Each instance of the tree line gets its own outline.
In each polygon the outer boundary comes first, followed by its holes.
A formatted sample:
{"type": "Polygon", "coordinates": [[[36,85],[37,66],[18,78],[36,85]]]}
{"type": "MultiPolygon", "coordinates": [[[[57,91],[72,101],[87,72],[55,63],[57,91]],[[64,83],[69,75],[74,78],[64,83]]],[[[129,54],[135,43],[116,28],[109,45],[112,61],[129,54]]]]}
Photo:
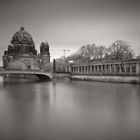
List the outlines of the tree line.
{"type": "Polygon", "coordinates": [[[58,72],[64,71],[66,63],[67,64],[73,63],[77,64],[84,63],[88,63],[96,61],[96,62],[103,61],[121,61],[130,60],[134,58],[135,57],[134,50],[133,51],[132,47],[129,42],[121,40],[117,40],[107,47],[103,45],[96,46],[95,44],[90,44],[84,45],[74,53],[72,55],[65,57],[61,57],[57,59],[56,60],[55,65],[56,63],[56,71],[60,71],[58,72]]]}
{"type": "Polygon", "coordinates": [[[130,60],[134,58],[134,50],[132,50],[132,48],[129,42],[121,40],[118,40],[114,42],[108,47],[107,47],[103,45],[97,46],[94,44],[90,44],[84,45],[77,51],[73,54],[65,58],[65,63],[68,63],[70,61],[74,61],[76,63],[81,63],[91,62],[97,60],[95,61],[115,60],[130,60]]]}

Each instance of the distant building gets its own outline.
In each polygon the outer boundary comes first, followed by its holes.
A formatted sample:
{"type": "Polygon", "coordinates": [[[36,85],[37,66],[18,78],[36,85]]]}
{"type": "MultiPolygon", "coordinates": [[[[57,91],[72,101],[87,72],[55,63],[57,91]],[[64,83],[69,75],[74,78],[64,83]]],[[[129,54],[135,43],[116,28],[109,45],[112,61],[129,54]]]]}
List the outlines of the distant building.
{"type": "Polygon", "coordinates": [[[45,42],[42,42],[40,46],[40,51],[38,55],[36,48],[35,50],[35,45],[31,35],[23,29],[25,28],[21,26],[20,31],[19,31],[14,34],[12,38],[11,43],[8,47],[8,49],[4,51],[3,60],[3,67],[4,69],[13,70],[39,70],[46,71],[48,68],[49,70],[50,59],[49,44],[45,42]]]}

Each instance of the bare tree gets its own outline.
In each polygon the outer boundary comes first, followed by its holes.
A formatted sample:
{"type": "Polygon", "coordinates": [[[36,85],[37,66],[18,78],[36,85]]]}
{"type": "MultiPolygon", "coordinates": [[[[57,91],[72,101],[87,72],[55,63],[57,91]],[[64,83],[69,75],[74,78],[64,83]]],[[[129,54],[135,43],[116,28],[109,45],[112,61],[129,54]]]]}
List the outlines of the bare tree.
{"type": "Polygon", "coordinates": [[[81,56],[87,61],[90,61],[93,57],[94,56],[96,47],[95,44],[90,44],[92,45],[89,44],[87,45],[85,45],[80,48],[77,53],[81,56]]]}
{"type": "Polygon", "coordinates": [[[97,46],[96,49],[96,55],[97,59],[103,59],[105,55],[106,51],[107,50],[105,46],[99,45],[101,46],[97,46]]]}
{"type": "Polygon", "coordinates": [[[95,59],[101,59],[105,56],[106,48],[105,46],[99,45],[101,46],[97,46],[94,44],[90,44],[92,45],[87,44],[89,45],[85,45],[80,48],[78,52],[82,57],[88,61],[95,59]]]}
{"type": "Polygon", "coordinates": [[[134,53],[132,49],[131,50],[131,46],[129,42],[121,40],[118,40],[116,41],[110,46],[109,47],[107,50],[107,55],[108,55],[110,59],[117,60],[125,60],[132,59],[134,57],[134,53]]]}
{"type": "Polygon", "coordinates": [[[106,48],[105,46],[97,46],[94,44],[87,44],[89,45],[85,45],[80,48],[77,52],[72,55],[67,57],[66,60],[67,62],[71,60],[77,63],[84,62],[88,62],[95,59],[97,60],[98,58],[98,60],[103,58],[105,56],[106,48]]]}
{"type": "Polygon", "coordinates": [[[75,61],[73,62],[78,63],[82,61],[83,61],[83,59],[82,55],[76,52],[76,53],[73,54],[65,58],[67,59],[65,59],[66,61],[64,62],[68,63],[70,61],[75,61]]]}

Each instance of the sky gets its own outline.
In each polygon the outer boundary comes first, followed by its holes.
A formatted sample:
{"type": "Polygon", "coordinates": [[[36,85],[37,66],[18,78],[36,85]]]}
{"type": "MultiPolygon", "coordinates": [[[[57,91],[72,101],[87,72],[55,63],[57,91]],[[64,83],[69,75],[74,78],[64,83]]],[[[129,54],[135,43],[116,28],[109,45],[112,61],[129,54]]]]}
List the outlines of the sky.
{"type": "Polygon", "coordinates": [[[40,45],[42,41],[48,41],[50,48],[51,59],[60,57],[64,55],[63,49],[71,51],[66,51],[66,55],[70,55],[77,50],[82,46],[86,44],[91,44],[95,43],[97,45],[104,45],[108,47],[112,43],[117,40],[123,40],[128,41],[132,45],[132,49],[134,49],[136,54],[140,54],[140,1],[138,0],[0,0],[0,63],[1,65],[3,52],[7,48],[14,33],[18,31],[22,25],[22,21],[26,31],[30,33],[35,43],[36,49],[39,50],[40,45]]]}

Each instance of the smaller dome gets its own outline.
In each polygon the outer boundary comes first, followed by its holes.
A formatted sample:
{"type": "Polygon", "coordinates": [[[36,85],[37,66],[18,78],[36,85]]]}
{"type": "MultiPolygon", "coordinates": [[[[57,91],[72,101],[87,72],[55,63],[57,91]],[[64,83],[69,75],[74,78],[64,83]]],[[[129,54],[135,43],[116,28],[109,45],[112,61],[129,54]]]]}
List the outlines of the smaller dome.
{"type": "Polygon", "coordinates": [[[48,42],[42,42],[40,46],[40,55],[50,55],[49,49],[49,45],[48,42]]]}
{"type": "Polygon", "coordinates": [[[11,42],[13,45],[18,44],[22,44],[33,45],[34,47],[34,42],[31,35],[27,32],[24,30],[24,27],[20,27],[20,31],[16,32],[13,36],[11,42]]]}
{"type": "Polygon", "coordinates": [[[42,41],[40,46],[41,48],[45,47],[49,48],[49,45],[47,41],[43,42],[42,41]]]}

